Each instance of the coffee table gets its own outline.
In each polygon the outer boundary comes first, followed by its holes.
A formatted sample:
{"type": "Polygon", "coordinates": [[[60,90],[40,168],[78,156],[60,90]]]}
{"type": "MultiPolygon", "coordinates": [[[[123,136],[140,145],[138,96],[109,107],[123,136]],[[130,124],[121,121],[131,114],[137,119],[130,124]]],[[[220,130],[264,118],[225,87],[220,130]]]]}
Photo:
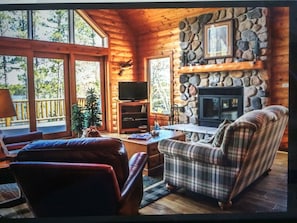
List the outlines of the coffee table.
{"type": "Polygon", "coordinates": [[[163,162],[164,164],[163,154],[160,154],[157,147],[158,147],[158,142],[162,140],[163,139],[174,139],[178,140],[185,141],[185,134],[180,131],[165,130],[161,129],[163,130],[159,130],[159,135],[157,136],[151,137],[150,139],[146,140],[142,140],[128,139],[129,135],[130,134],[126,135],[121,134],[119,135],[123,142],[126,148],[128,155],[129,159],[134,153],[139,152],[146,152],[148,155],[148,160],[146,165],[144,169],[144,175],[153,176],[161,175],[163,172],[163,162]]]}

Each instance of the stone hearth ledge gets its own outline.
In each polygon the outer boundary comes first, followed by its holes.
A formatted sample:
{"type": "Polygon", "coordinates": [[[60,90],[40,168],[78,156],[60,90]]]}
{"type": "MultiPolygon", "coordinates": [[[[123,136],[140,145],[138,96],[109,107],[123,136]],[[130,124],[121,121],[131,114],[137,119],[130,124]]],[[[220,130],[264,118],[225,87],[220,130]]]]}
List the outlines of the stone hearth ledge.
{"type": "Polygon", "coordinates": [[[181,131],[185,133],[186,135],[186,141],[190,141],[194,142],[198,141],[202,139],[206,139],[214,135],[217,130],[217,128],[216,127],[200,126],[196,124],[189,123],[187,124],[177,124],[165,126],[162,126],[162,128],[170,130],[181,131]]]}

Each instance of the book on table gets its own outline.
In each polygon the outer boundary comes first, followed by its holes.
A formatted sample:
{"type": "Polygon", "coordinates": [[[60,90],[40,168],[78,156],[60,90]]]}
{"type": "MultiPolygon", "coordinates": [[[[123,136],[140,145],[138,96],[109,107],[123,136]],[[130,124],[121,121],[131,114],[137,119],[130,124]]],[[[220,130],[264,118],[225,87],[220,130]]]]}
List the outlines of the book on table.
{"type": "Polygon", "coordinates": [[[149,133],[133,133],[135,134],[131,134],[128,138],[129,139],[134,139],[143,140],[147,140],[151,138],[153,136],[149,133]]]}

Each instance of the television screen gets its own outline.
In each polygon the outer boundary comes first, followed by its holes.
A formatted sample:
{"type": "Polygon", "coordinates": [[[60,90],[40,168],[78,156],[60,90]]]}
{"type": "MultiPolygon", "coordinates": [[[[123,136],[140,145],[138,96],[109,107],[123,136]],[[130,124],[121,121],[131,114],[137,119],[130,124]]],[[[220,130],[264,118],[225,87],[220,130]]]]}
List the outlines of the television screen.
{"type": "Polygon", "coordinates": [[[133,100],[131,101],[140,100],[144,100],[148,98],[147,86],[147,82],[119,82],[118,84],[119,96],[119,100],[133,100]]]}

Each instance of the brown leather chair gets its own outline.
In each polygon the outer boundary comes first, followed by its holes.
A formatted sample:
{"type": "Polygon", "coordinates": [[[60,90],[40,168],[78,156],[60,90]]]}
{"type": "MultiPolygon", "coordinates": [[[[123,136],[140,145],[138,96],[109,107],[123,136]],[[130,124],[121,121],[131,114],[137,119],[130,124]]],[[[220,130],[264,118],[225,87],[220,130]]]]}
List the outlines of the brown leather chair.
{"type": "Polygon", "coordinates": [[[142,172],[147,159],[146,153],[140,152],[133,155],[129,161],[124,145],[119,139],[103,137],[97,138],[84,138],[64,140],[42,140],[31,143],[18,153],[15,162],[12,162],[10,167],[14,174],[18,183],[27,199],[28,203],[36,217],[89,216],[112,215],[137,215],[139,207],[143,194],[143,185],[142,172]]]}

